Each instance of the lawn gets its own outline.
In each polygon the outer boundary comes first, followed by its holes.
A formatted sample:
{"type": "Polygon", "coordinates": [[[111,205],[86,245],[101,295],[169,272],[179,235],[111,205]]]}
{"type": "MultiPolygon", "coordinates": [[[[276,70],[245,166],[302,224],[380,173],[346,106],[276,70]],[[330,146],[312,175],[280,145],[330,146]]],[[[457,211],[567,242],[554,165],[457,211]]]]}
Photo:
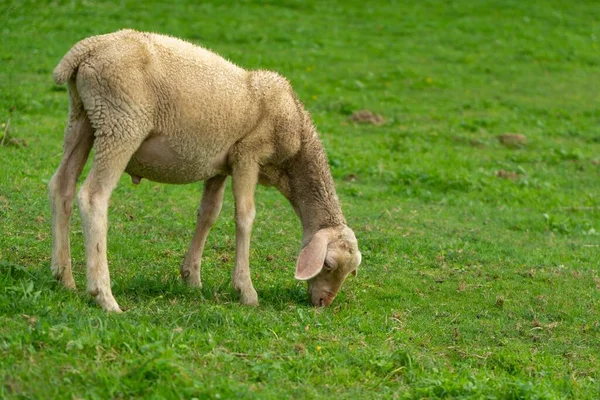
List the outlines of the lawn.
{"type": "Polygon", "coordinates": [[[399,398],[596,399],[600,397],[600,10],[596,1],[443,0],[405,1],[177,1],[5,1],[0,2],[0,351],[0,398],[399,398]],[[232,190],[227,191],[223,211],[208,240],[203,262],[203,289],[188,288],[179,281],[179,266],[192,236],[202,185],[162,185],[145,180],[135,187],[125,175],[111,198],[108,252],[114,294],[125,314],[105,314],[85,293],[85,265],[81,224],[76,210],[71,222],[72,259],[78,291],[68,291],[52,280],[50,270],[51,240],[47,183],[60,161],[68,104],[66,88],[53,84],[52,69],[78,39],[127,27],[165,33],[203,45],[246,68],[275,70],[287,77],[310,112],[321,135],[348,223],[357,234],[364,259],[356,278],[350,276],[331,308],[316,309],[309,305],[304,283],[293,280],[302,227],[284,197],[272,188],[259,188],[251,251],[252,276],[261,304],[258,308],[243,307],[229,284],[235,245],[232,190]],[[360,123],[351,116],[362,109],[383,116],[382,124],[360,123]]]}

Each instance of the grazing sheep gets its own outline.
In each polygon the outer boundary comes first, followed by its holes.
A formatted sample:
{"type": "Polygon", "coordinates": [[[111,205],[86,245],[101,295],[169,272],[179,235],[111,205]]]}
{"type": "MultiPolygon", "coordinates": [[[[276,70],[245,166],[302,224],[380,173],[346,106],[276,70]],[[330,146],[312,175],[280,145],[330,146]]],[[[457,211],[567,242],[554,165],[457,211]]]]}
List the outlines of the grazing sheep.
{"type": "Polygon", "coordinates": [[[70,102],[68,125],[65,131],[63,160],[49,183],[52,218],[53,245],[51,266],[53,275],[67,287],[74,288],[70,256],[69,223],[77,180],[92,148],[95,153],[92,167],[77,197],[83,226],[87,263],[87,290],[105,310],[121,312],[112,294],[107,261],[107,211],[109,198],[123,172],[130,174],[135,184],[143,178],[158,182],[182,184],[204,180],[205,185],[193,238],[181,267],[181,276],[191,286],[201,286],[200,273],[201,257],[207,236],[221,209],[226,177],[231,174],[235,204],[236,230],[236,250],[232,281],[244,305],[258,305],[258,298],[250,277],[249,262],[250,233],[255,214],[254,195],[256,183],[275,186],[290,202],[302,222],[304,235],[294,277],[307,281],[310,300],[316,306],[327,306],[332,302],[346,277],[355,272],[362,260],[353,231],[347,226],[339,204],[323,147],[308,113],[293,92],[288,81],[276,73],[267,71],[247,71],[205,49],[175,38],[123,29],[114,33],[87,38],[77,43],[64,57],[53,72],[57,84],[68,83],[70,102]]]}

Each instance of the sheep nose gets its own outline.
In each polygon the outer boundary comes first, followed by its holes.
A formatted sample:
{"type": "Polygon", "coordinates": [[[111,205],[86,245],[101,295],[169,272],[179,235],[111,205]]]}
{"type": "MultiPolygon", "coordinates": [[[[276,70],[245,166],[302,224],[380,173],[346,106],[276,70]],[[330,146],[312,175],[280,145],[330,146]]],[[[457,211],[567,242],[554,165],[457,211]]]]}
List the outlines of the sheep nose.
{"type": "Polygon", "coordinates": [[[323,297],[318,296],[314,296],[310,299],[313,306],[318,307],[324,307],[325,305],[326,299],[323,297]]]}
{"type": "Polygon", "coordinates": [[[329,297],[321,297],[318,299],[318,303],[315,304],[315,306],[322,307],[326,307],[334,300],[329,297]]]}

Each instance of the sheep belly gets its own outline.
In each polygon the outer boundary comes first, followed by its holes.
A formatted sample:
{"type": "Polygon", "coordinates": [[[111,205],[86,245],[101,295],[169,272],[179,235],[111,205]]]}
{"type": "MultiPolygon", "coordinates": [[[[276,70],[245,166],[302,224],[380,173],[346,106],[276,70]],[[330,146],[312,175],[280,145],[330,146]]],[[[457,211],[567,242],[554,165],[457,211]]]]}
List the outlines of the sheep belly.
{"type": "Polygon", "coordinates": [[[126,172],[131,175],[133,183],[137,184],[142,178],[161,183],[182,184],[205,180],[220,174],[227,173],[227,150],[209,149],[207,145],[203,150],[198,152],[197,157],[190,158],[187,151],[188,157],[183,156],[178,147],[172,146],[168,138],[161,136],[154,136],[145,140],[133,156],[127,165],[126,172]]]}

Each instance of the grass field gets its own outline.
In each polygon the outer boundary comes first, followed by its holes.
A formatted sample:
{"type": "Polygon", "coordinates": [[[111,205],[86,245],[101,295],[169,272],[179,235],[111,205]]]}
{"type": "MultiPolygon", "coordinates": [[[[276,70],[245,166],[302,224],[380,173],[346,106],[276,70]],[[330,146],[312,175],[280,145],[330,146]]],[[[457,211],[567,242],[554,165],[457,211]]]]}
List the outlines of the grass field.
{"type": "Polygon", "coordinates": [[[37,1],[0,0],[0,136],[0,187],[0,398],[397,398],[598,399],[600,393],[600,8],[594,0],[562,1],[304,1],[240,2],[37,1]],[[242,307],[230,286],[235,240],[232,195],[228,189],[222,214],[208,240],[203,263],[203,290],[182,286],[178,269],[192,234],[202,185],[170,186],[144,181],[136,187],[124,176],[110,201],[109,258],[114,295],[126,312],[119,315],[106,314],[86,295],[82,230],[77,211],[72,221],[72,257],[78,292],[67,291],[52,280],[49,266],[51,245],[47,183],[60,161],[68,98],[65,88],[54,85],[50,74],[64,53],[79,39],[125,27],[166,33],[200,43],[244,67],[275,70],[288,77],[313,117],[324,142],[347,220],[357,233],[364,259],[357,278],[350,277],[330,309],[315,309],[308,305],[305,285],[292,279],[301,236],[300,225],[287,201],[273,188],[259,188],[251,254],[253,278],[262,305],[257,309],[242,307]],[[386,118],[382,125],[353,123],[351,113],[365,108],[386,118]],[[501,143],[500,134],[523,134],[525,143],[501,143]]]}

